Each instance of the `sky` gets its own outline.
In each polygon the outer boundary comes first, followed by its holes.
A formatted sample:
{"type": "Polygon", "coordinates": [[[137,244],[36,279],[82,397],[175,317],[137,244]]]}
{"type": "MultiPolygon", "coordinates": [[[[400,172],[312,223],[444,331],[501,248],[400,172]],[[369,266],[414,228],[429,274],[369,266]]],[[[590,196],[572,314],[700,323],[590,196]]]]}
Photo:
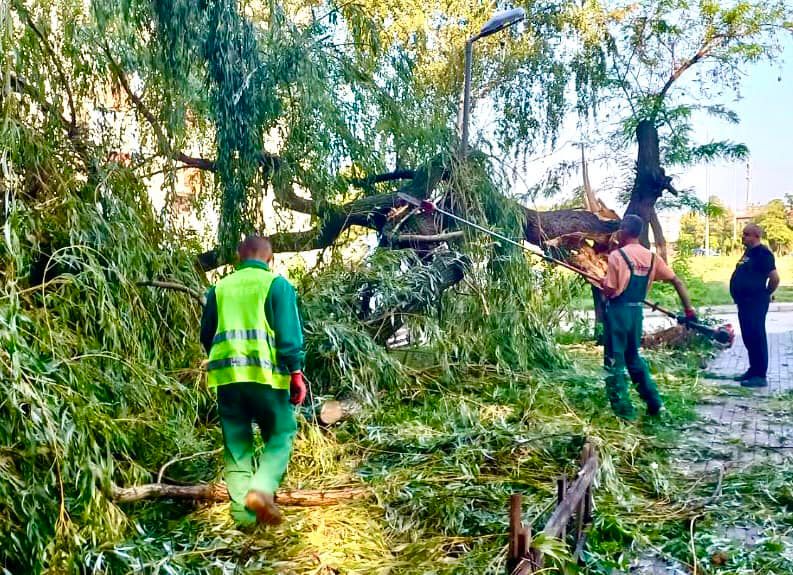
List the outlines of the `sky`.
{"type": "Polygon", "coordinates": [[[749,69],[743,83],[742,98],[730,106],[737,112],[741,122],[736,126],[704,117],[696,124],[701,132],[711,139],[727,139],[746,144],[751,154],[747,162],[736,164],[723,163],[711,166],[698,166],[680,174],[680,181],[697,190],[703,199],[708,195],[716,195],[730,208],[741,210],[745,209],[747,188],[746,179],[748,165],[750,178],[749,197],[750,204],[764,204],[787,193],[793,193],[793,46],[789,42],[782,61],[758,64],[749,69]]]}

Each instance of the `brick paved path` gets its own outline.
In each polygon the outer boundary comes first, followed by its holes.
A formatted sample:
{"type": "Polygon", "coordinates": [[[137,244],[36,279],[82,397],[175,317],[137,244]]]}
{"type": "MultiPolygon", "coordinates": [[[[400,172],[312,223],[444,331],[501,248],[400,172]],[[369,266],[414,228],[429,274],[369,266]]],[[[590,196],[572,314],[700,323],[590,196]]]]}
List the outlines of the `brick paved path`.
{"type": "MultiPolygon", "coordinates": [[[[676,461],[682,471],[694,480],[707,475],[712,481],[721,474],[740,472],[742,468],[762,463],[770,464],[793,458],[793,414],[782,399],[793,399],[793,313],[787,311],[769,314],[767,325],[769,349],[768,388],[746,389],[731,379],[748,369],[748,356],[742,340],[738,335],[732,348],[723,351],[713,359],[701,374],[698,384],[705,386],[706,401],[697,408],[702,420],[684,431],[684,438],[676,454],[676,461]]],[[[650,554],[636,561],[631,570],[632,575],[686,575],[688,571],[673,561],[650,554]]],[[[724,538],[741,542],[745,546],[755,545],[760,526],[725,527],[724,538]]],[[[728,322],[732,317],[723,317],[728,322]]]]}
{"type": "Polygon", "coordinates": [[[733,347],[720,353],[703,373],[701,383],[707,387],[706,392],[711,397],[698,409],[704,421],[694,429],[682,447],[682,463],[687,461],[690,472],[707,472],[716,466],[721,467],[759,463],[764,460],[776,461],[793,455],[793,415],[779,402],[779,396],[793,392],[793,331],[769,333],[769,387],[759,389],[745,389],[731,379],[748,369],[748,357],[742,341],[738,336],[733,347]]]}

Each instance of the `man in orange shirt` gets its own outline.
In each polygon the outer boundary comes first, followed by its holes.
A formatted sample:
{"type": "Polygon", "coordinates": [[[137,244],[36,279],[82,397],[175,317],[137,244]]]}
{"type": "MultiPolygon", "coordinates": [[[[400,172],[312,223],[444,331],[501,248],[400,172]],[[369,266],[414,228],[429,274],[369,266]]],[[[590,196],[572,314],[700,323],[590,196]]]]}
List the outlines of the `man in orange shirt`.
{"type": "Polygon", "coordinates": [[[653,281],[666,281],[673,284],[684,306],[686,319],[695,320],[696,315],[684,285],[664,261],[639,243],[645,221],[635,215],[626,215],[620,224],[620,247],[609,255],[607,272],[601,287],[608,300],[606,306],[607,331],[612,351],[612,364],[609,369],[611,373],[606,380],[606,390],[616,416],[629,420],[635,419],[636,413],[630,398],[624,371],[626,367],[642,398],[647,403],[647,413],[652,416],[658,415],[664,405],[646,364],[639,354],[642,334],[643,305],[653,281]]]}

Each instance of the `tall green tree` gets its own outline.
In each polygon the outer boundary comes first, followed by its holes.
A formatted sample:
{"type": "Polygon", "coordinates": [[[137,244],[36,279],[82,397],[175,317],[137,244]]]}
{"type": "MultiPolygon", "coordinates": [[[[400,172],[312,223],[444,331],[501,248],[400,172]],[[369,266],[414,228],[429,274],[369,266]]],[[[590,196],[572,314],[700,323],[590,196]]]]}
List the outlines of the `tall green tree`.
{"type": "Polygon", "coordinates": [[[740,244],[737,237],[737,230],[734,226],[734,214],[718,197],[712,196],[706,206],[706,213],[708,218],[709,244],[711,249],[724,253],[728,253],[732,251],[736,248],[736,243],[740,244]]]}
{"type": "Polygon", "coordinates": [[[704,232],[705,228],[703,215],[693,211],[689,211],[681,216],[677,249],[689,252],[704,245],[704,232]]]}
{"type": "Polygon", "coordinates": [[[654,205],[664,192],[679,193],[663,167],[685,166],[719,157],[730,159],[744,157],[748,151],[744,145],[730,142],[702,142],[696,140],[692,123],[693,113],[701,111],[736,123],[738,116],[723,105],[724,100],[739,92],[741,71],[751,64],[778,56],[785,31],[791,31],[791,6],[783,1],[658,0],[650,2],[606,3],[593,0],[583,3],[579,8],[582,64],[598,89],[588,103],[587,110],[605,109],[623,119],[623,131],[615,138],[617,143],[627,147],[638,145],[636,172],[626,212],[640,215],[651,224],[657,245],[664,247],[664,238],[654,205]]]}
{"type": "Polygon", "coordinates": [[[772,201],[763,208],[761,215],[757,219],[757,223],[764,229],[764,236],[769,245],[774,252],[780,254],[787,254],[793,247],[793,231],[788,224],[788,212],[782,200],[777,199],[772,201]]]}

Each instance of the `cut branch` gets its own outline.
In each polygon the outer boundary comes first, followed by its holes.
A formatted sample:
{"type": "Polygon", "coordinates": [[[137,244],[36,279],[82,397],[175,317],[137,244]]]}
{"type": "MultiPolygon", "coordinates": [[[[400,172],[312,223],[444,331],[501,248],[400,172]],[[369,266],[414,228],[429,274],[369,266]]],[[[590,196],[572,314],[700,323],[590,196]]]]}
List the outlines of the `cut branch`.
{"type": "Polygon", "coordinates": [[[361,413],[362,407],[359,403],[350,399],[345,399],[341,400],[330,400],[323,402],[321,406],[314,411],[314,416],[321,426],[327,427],[346,419],[353,417],[361,413]]]}
{"type": "Polygon", "coordinates": [[[416,174],[415,170],[402,169],[387,173],[375,175],[363,178],[355,179],[350,179],[350,184],[356,187],[369,188],[375,184],[380,183],[406,179],[413,179],[416,174]]]}
{"type": "Polygon", "coordinates": [[[137,286],[146,286],[183,292],[189,295],[198,303],[203,307],[206,305],[206,299],[203,294],[202,294],[196,290],[184,285],[175,282],[155,280],[148,281],[137,282],[137,286]]]}
{"type": "MultiPolygon", "coordinates": [[[[222,503],[229,500],[228,491],[225,484],[217,483],[190,485],[185,486],[156,483],[123,488],[113,485],[110,491],[110,498],[117,503],[129,503],[143,500],[164,498],[181,499],[187,499],[222,503]]],[[[284,490],[276,493],[276,502],[281,505],[288,506],[332,506],[342,502],[365,498],[371,495],[371,491],[365,487],[344,487],[325,490],[284,490]]]]}

